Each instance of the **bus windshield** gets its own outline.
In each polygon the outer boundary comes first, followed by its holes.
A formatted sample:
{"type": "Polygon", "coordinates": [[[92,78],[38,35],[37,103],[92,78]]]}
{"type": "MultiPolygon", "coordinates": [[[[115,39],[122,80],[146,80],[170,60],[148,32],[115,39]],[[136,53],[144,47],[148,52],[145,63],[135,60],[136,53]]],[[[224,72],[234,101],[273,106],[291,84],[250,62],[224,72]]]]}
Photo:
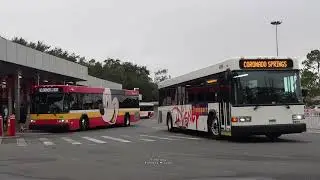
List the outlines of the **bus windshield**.
{"type": "Polygon", "coordinates": [[[154,107],[152,106],[140,106],[140,111],[154,111],[154,107]]]}
{"type": "Polygon", "coordinates": [[[234,105],[272,105],[281,104],[285,105],[292,104],[298,104],[302,103],[302,96],[300,91],[299,75],[299,71],[234,71],[233,74],[232,85],[233,83],[233,97],[234,105]]]}
{"type": "Polygon", "coordinates": [[[67,106],[64,102],[64,94],[62,93],[37,93],[32,96],[32,100],[31,113],[38,114],[51,114],[62,113],[67,111],[67,106]]]}

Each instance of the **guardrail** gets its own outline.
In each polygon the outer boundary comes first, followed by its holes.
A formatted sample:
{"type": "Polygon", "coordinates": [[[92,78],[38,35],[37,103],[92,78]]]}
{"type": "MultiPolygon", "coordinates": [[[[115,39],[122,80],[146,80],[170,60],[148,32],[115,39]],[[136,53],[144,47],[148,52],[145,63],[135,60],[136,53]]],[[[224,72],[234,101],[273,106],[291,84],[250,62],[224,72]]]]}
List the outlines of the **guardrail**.
{"type": "Polygon", "coordinates": [[[307,127],[308,130],[320,130],[320,110],[310,109],[305,109],[305,120],[307,127]]]}

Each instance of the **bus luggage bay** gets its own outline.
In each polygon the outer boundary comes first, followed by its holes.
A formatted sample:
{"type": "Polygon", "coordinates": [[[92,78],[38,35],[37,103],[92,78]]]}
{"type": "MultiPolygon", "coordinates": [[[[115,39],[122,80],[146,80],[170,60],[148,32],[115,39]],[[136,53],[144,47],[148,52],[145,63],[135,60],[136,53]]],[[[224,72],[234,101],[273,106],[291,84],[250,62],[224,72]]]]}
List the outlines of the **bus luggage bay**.
{"type": "Polygon", "coordinates": [[[130,122],[134,122],[139,120],[139,92],[135,90],[117,90],[106,88],[97,88],[82,86],[56,85],[42,85],[34,87],[31,97],[31,113],[30,111],[31,119],[29,129],[48,130],[55,128],[66,128],[70,130],[84,130],[91,128],[114,125],[130,126],[130,122]]]}
{"type": "Polygon", "coordinates": [[[246,58],[234,58],[175,78],[164,81],[159,84],[159,121],[166,120],[169,131],[178,128],[209,132],[215,138],[222,136],[238,136],[265,135],[270,138],[277,138],[283,134],[298,133],[306,132],[306,125],[303,121],[304,117],[304,106],[302,98],[302,91],[300,86],[299,67],[297,59],[284,57],[248,57],[246,58]]]}

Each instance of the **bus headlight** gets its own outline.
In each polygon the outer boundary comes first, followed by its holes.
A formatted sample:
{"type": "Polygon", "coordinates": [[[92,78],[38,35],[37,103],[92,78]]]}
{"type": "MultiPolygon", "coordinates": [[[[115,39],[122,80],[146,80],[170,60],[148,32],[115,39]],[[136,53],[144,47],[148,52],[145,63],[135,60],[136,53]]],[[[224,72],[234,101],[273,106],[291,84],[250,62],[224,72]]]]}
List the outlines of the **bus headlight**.
{"type": "Polygon", "coordinates": [[[303,120],[304,119],[304,115],[300,114],[295,114],[293,115],[292,116],[292,120],[303,120]]]}
{"type": "Polygon", "coordinates": [[[66,123],[67,121],[63,119],[58,120],[59,123],[66,123]]]}
{"type": "Polygon", "coordinates": [[[240,116],[238,117],[232,117],[232,122],[251,122],[251,116],[240,116]]]}

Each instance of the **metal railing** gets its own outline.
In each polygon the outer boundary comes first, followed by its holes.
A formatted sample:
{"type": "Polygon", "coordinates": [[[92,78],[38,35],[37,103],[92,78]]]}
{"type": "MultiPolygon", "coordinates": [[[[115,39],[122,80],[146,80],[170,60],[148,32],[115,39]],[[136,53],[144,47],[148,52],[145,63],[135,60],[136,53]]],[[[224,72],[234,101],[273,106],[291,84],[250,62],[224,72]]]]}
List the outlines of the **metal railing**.
{"type": "Polygon", "coordinates": [[[308,130],[320,130],[320,110],[310,109],[305,109],[305,120],[307,127],[308,130]]]}

